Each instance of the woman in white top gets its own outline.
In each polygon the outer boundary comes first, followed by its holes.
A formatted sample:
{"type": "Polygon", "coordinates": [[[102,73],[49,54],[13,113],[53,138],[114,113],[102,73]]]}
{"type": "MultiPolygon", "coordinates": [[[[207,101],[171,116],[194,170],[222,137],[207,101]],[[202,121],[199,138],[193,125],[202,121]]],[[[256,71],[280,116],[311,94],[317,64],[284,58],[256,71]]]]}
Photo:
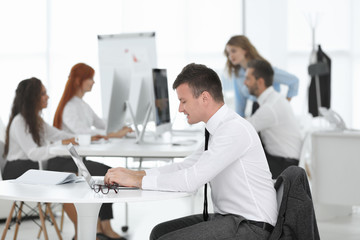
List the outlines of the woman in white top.
{"type": "MultiPolygon", "coordinates": [[[[15,98],[13,104],[9,121],[6,131],[6,135],[4,151],[4,155],[7,160],[4,170],[3,179],[15,179],[30,169],[39,169],[39,162],[47,160],[49,166],[58,161],[64,164],[64,169],[70,169],[72,162],[60,157],[57,157],[49,153],[50,146],[54,144],[64,144],[75,143],[73,135],[57,129],[51,126],[44,121],[41,116],[42,109],[47,107],[48,97],[46,90],[39,79],[31,78],[20,82],[16,90],[15,98]]],[[[64,204],[64,209],[70,218],[74,223],[76,232],[76,212],[73,204],[64,204]]]]}
{"type": "MultiPolygon", "coordinates": [[[[127,133],[132,131],[130,127],[125,127],[116,132],[113,132],[106,135],[105,134],[106,125],[102,119],[98,117],[88,104],[82,99],[86,92],[90,92],[94,83],[93,79],[95,72],[93,68],[83,63],[78,63],[72,67],[61,99],[55,113],[53,126],[60,129],[73,134],[90,134],[96,138],[121,138],[127,133]]],[[[112,206],[110,203],[102,204],[99,215],[100,219],[97,226],[97,237],[100,239],[123,239],[111,227],[110,221],[113,217],[112,210],[112,206]]],[[[92,175],[100,176],[104,176],[110,167],[105,165],[99,166],[99,163],[91,161],[85,159],[84,162],[92,175]]]]}
{"type": "Polygon", "coordinates": [[[67,132],[77,134],[105,135],[105,138],[120,138],[126,135],[126,133],[133,131],[128,127],[124,127],[117,132],[113,132],[106,135],[106,126],[105,122],[100,118],[96,114],[88,104],[82,99],[86,92],[90,92],[94,83],[95,83],[93,79],[95,72],[93,68],[83,63],[78,63],[72,67],[68,80],[54,117],[54,126],[67,132]]]}

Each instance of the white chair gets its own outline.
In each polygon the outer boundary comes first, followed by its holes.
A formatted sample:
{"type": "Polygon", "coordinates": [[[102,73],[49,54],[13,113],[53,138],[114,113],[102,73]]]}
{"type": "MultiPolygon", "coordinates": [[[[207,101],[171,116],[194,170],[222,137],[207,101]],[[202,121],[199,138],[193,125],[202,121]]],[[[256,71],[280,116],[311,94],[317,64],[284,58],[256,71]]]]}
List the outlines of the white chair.
{"type": "MultiPolygon", "coordinates": [[[[61,235],[51,208],[51,203],[44,203],[42,207],[42,203],[38,202],[35,207],[29,205],[22,201],[18,202],[14,201],[11,207],[10,212],[6,221],[5,227],[2,235],[1,240],[5,240],[7,232],[10,227],[11,222],[13,218],[14,211],[16,211],[16,223],[14,235],[14,240],[16,240],[23,213],[26,216],[34,216],[34,214],[38,214],[41,220],[41,224],[39,232],[37,237],[39,238],[42,231],[43,231],[45,240],[49,240],[45,224],[45,220],[49,218],[50,215],[51,222],[54,226],[57,234],[60,240],[63,240],[61,235]],[[25,205],[30,209],[29,212],[25,212],[24,209],[25,205]],[[46,209],[43,212],[43,206],[46,209]]],[[[4,142],[0,140],[0,166],[1,168],[0,175],[2,181],[2,175],[6,161],[3,157],[4,147],[4,142]]]]}

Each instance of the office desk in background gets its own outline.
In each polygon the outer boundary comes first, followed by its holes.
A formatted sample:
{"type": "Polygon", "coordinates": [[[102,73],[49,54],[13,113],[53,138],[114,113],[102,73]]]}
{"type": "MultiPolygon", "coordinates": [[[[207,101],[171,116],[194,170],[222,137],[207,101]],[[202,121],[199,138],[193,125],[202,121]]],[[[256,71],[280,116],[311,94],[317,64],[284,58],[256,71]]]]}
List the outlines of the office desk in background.
{"type": "MultiPolygon", "coordinates": [[[[134,139],[123,138],[119,139],[111,139],[108,143],[98,144],[92,144],[88,146],[75,146],[80,156],[105,157],[128,157],[151,158],[182,158],[189,155],[199,148],[203,141],[203,135],[198,132],[193,132],[195,133],[172,137],[171,142],[169,140],[157,139],[150,137],[145,138],[145,142],[141,144],[136,144],[134,139]],[[175,143],[177,143],[184,143],[181,145],[175,143]]],[[[55,146],[50,148],[50,153],[60,155],[69,156],[69,153],[65,146],[55,146]]]]}
{"type": "MultiPolygon", "coordinates": [[[[311,181],[313,197],[315,203],[330,205],[335,206],[349,207],[348,209],[351,213],[351,206],[360,205],[360,190],[359,186],[360,180],[360,131],[348,131],[320,131],[312,133],[312,177],[311,181]]],[[[350,212],[344,212],[344,214],[348,214],[350,212]]]]}
{"type": "Polygon", "coordinates": [[[11,180],[4,181],[0,181],[0,199],[21,201],[57,203],[75,203],[78,216],[78,240],[96,240],[96,229],[99,210],[102,203],[131,202],[155,201],[160,200],[179,198],[190,196],[190,193],[178,192],[146,191],[142,190],[121,190],[117,195],[112,191],[106,195],[100,193],[96,193],[91,189],[89,187],[86,182],[74,183],[59,185],[35,185],[15,183],[11,180]]]}

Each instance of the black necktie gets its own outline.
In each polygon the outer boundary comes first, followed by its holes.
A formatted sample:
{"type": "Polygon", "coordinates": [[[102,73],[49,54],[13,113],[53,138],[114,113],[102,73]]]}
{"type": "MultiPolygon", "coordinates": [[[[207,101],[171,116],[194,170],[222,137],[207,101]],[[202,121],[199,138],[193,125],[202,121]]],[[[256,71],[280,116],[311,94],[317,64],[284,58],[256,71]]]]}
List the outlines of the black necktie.
{"type": "Polygon", "coordinates": [[[252,106],[252,110],[251,115],[252,115],[256,112],[259,107],[259,103],[256,101],[254,101],[252,106]]]}
{"type": "MultiPolygon", "coordinates": [[[[204,221],[207,221],[208,219],[208,211],[207,204],[208,206],[207,201],[207,182],[204,187],[204,202],[203,217],[204,221]]],[[[207,129],[205,127],[205,149],[203,150],[207,151],[208,149],[209,133],[207,129]]]]}

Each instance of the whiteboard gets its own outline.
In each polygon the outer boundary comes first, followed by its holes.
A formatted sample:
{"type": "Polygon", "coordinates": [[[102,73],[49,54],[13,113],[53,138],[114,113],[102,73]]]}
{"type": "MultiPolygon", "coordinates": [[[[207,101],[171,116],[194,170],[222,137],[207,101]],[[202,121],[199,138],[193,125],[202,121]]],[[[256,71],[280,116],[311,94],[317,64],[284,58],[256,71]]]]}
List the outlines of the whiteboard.
{"type": "Polygon", "coordinates": [[[98,35],[98,45],[101,91],[102,108],[103,116],[108,116],[110,102],[111,90],[114,69],[121,67],[122,68],[129,68],[133,75],[139,75],[147,74],[153,68],[157,68],[156,44],[155,41],[155,32],[148,32],[146,33],[130,33],[106,35],[98,35]]]}

